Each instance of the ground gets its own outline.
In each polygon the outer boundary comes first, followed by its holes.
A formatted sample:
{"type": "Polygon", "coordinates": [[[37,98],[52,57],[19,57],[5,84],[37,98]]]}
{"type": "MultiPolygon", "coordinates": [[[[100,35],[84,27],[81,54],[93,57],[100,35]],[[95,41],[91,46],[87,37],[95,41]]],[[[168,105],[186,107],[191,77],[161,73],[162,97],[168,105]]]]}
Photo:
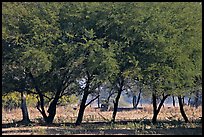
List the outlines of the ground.
{"type": "Polygon", "coordinates": [[[20,109],[10,110],[12,111],[7,111],[3,109],[2,114],[2,134],[5,135],[27,135],[54,134],[64,135],[75,134],[88,134],[101,135],[105,134],[118,135],[153,134],[178,135],[202,135],[202,123],[200,119],[202,115],[202,107],[197,108],[186,106],[184,108],[189,119],[191,123],[185,123],[179,111],[179,107],[170,107],[166,106],[162,108],[158,116],[158,123],[154,125],[151,123],[152,113],[152,106],[148,105],[145,105],[138,109],[126,108],[119,108],[116,118],[116,124],[111,124],[110,119],[111,121],[112,111],[101,111],[97,108],[88,107],[86,108],[82,125],[75,127],[74,123],[76,120],[78,109],[76,110],[69,106],[59,106],[57,109],[57,114],[55,118],[54,123],[50,125],[45,125],[40,114],[36,108],[29,108],[29,112],[32,123],[28,125],[23,124],[18,122],[22,118],[20,109]]]}

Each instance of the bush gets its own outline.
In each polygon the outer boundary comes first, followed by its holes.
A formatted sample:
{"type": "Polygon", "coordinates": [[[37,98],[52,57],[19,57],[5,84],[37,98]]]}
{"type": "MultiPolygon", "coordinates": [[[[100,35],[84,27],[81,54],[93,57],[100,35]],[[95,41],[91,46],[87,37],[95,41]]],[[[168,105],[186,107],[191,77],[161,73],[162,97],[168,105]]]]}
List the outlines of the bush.
{"type": "MultiPolygon", "coordinates": [[[[21,106],[21,93],[17,92],[11,92],[7,94],[2,96],[2,106],[3,108],[8,110],[8,109],[10,110],[18,108],[22,107],[21,106]]],[[[32,107],[36,106],[37,100],[37,98],[33,95],[29,94],[27,95],[26,96],[26,102],[28,107],[32,107]]]]}
{"type": "Polygon", "coordinates": [[[19,92],[12,92],[10,93],[9,93],[5,95],[2,96],[2,107],[5,109],[10,109],[8,110],[14,109],[20,107],[21,103],[21,96],[19,92]]]}

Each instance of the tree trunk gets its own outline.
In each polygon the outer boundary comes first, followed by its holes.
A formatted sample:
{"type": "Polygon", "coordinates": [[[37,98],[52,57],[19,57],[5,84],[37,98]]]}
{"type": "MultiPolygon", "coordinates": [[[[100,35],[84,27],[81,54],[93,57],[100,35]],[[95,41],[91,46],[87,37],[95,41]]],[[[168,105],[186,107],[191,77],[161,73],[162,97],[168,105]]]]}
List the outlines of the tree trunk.
{"type": "Polygon", "coordinates": [[[45,121],[46,121],[47,117],[46,112],[45,114],[44,103],[44,99],[43,95],[40,90],[39,87],[38,87],[34,77],[33,77],[32,73],[27,70],[26,73],[29,77],[30,77],[35,89],[37,92],[40,98],[40,102],[38,99],[38,103],[37,108],[42,115],[45,121]],[[41,110],[39,109],[41,108],[41,110]],[[40,108],[39,107],[40,105],[40,108]]]}
{"type": "Polygon", "coordinates": [[[135,110],[137,106],[136,105],[136,95],[134,95],[133,98],[133,107],[135,110]]]}
{"type": "Polygon", "coordinates": [[[141,96],[141,90],[140,88],[140,92],[139,92],[137,100],[136,101],[136,97],[135,95],[133,98],[133,108],[136,109],[139,103],[141,96]],[[135,97],[135,101],[134,98],[134,97],[135,97]]]}
{"type": "Polygon", "coordinates": [[[152,93],[152,97],[153,109],[153,115],[152,122],[155,123],[156,123],[157,115],[158,115],[157,110],[157,105],[156,98],[156,94],[154,93],[152,93]]]}
{"type": "Polygon", "coordinates": [[[189,123],[189,121],[185,113],[183,106],[183,104],[181,96],[178,96],[179,105],[180,107],[180,111],[182,115],[182,116],[187,124],[188,121],[189,123]]]}
{"type": "Polygon", "coordinates": [[[84,94],[81,102],[79,111],[77,119],[75,125],[77,126],[81,124],[83,118],[85,107],[86,109],[86,105],[85,104],[89,94],[86,92],[84,94]]]}
{"type": "Polygon", "coordinates": [[[189,97],[188,102],[188,106],[190,106],[190,103],[191,97],[189,97]]]}
{"type": "Polygon", "coordinates": [[[198,103],[199,95],[198,91],[196,91],[195,100],[195,102],[194,103],[196,108],[198,108],[198,103]]]}
{"type": "Polygon", "coordinates": [[[100,108],[100,99],[98,97],[98,108],[100,108]]]}
{"type": "Polygon", "coordinates": [[[29,123],[31,122],[29,118],[27,107],[26,102],[26,96],[23,92],[22,90],[21,95],[21,105],[22,113],[23,117],[22,122],[29,123]]]}
{"type": "Polygon", "coordinates": [[[173,105],[175,108],[175,100],[174,96],[172,96],[173,101],[173,105]]]}
{"type": "Polygon", "coordinates": [[[88,79],[86,83],[86,87],[84,89],[84,94],[80,105],[80,109],[79,110],[77,119],[75,125],[77,126],[81,124],[82,122],[83,117],[85,108],[86,108],[86,103],[89,93],[90,95],[89,90],[89,85],[91,81],[91,80],[90,76],[88,72],[86,72],[87,74],[88,79]]]}
{"type": "Polygon", "coordinates": [[[183,105],[185,105],[185,100],[184,99],[185,95],[184,97],[183,95],[182,100],[183,105]]]}
{"type": "Polygon", "coordinates": [[[167,95],[163,96],[163,97],[157,109],[157,105],[156,100],[157,102],[156,98],[156,94],[154,93],[152,94],[153,104],[153,115],[152,122],[154,125],[157,121],[157,117],[160,111],[162,106],[163,106],[164,102],[169,95],[167,95]]]}
{"type": "Polygon", "coordinates": [[[48,112],[49,114],[47,118],[46,119],[46,123],[49,124],[53,123],[54,118],[56,114],[56,110],[57,102],[58,102],[61,91],[59,88],[57,92],[56,92],[54,100],[52,101],[49,107],[48,112]]]}
{"type": "Polygon", "coordinates": [[[123,78],[119,84],[118,94],[117,94],[114,104],[114,110],[113,111],[111,123],[112,121],[114,124],[115,120],[115,119],[118,107],[118,103],[121,95],[124,82],[124,80],[123,78]]]}

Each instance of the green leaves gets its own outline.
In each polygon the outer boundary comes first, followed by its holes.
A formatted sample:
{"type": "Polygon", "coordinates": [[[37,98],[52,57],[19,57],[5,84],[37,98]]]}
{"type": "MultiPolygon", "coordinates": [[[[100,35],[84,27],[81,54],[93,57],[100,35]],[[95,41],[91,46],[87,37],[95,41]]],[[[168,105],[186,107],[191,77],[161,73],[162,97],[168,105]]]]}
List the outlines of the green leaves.
{"type": "Polygon", "coordinates": [[[51,69],[51,65],[52,57],[50,55],[43,51],[41,51],[37,49],[32,48],[28,50],[27,51],[22,53],[23,54],[22,59],[22,63],[24,67],[29,69],[29,70],[34,73],[33,74],[37,76],[42,73],[44,73],[50,70],[51,69]]]}
{"type": "Polygon", "coordinates": [[[58,74],[58,80],[63,77],[64,73],[59,70],[63,69],[65,73],[66,69],[73,79],[83,76],[86,70],[101,80],[114,77],[122,76],[128,79],[138,77],[143,80],[143,82],[158,86],[162,90],[167,87],[173,89],[182,89],[187,85],[192,87],[192,82],[195,77],[201,77],[202,71],[202,15],[202,5],[195,3],[143,3],[139,2],[129,3],[130,2],[122,3],[88,3],[84,2],[76,3],[51,3],[47,2],[39,3],[3,3],[2,8],[2,38],[6,43],[3,47],[3,57],[5,60],[4,67],[7,68],[14,62],[19,60],[22,62],[14,64],[20,68],[20,66],[28,68],[38,77],[45,77],[47,73],[53,74],[58,74]]]}

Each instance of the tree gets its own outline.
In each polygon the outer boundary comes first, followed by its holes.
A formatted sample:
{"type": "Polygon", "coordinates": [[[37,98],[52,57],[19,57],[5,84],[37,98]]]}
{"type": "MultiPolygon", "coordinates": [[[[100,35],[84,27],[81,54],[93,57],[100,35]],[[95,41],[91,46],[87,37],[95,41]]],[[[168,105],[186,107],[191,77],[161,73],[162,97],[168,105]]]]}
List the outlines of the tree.
{"type": "Polygon", "coordinates": [[[21,66],[22,71],[18,72],[22,75],[25,75],[28,79],[26,80],[29,86],[25,87],[25,85],[23,90],[30,92],[35,88],[35,92],[31,92],[37,94],[38,94],[40,99],[38,103],[37,108],[42,115],[46,123],[52,123],[53,120],[56,113],[56,105],[60,97],[69,93],[66,93],[69,87],[73,80],[73,74],[78,70],[75,68],[77,65],[77,57],[73,55],[76,49],[67,43],[66,42],[67,39],[63,40],[64,34],[62,30],[61,32],[58,22],[58,16],[59,12],[60,4],[42,3],[9,3],[4,5],[5,6],[3,14],[3,38],[8,44],[6,45],[14,45],[15,47],[19,47],[18,53],[10,52],[18,57],[14,61],[19,61],[19,66],[21,66]],[[44,107],[44,103],[45,97],[52,101],[49,106],[48,111],[49,115],[47,117],[44,107]],[[51,93],[51,98],[44,95],[45,91],[51,93]],[[12,8],[14,5],[17,7],[15,13],[12,8]],[[7,13],[7,10],[11,10],[12,12],[7,13]],[[68,56],[59,56],[59,54],[63,55],[63,54],[68,56]],[[17,29],[12,29],[10,26],[12,26],[17,29]],[[56,9],[51,13],[51,9],[56,9]],[[63,57],[66,61],[61,61],[63,57]],[[16,19],[18,21],[11,22],[16,19]],[[16,34],[14,33],[16,30],[16,34]]]}
{"type": "MultiPolygon", "coordinates": [[[[150,3],[140,4],[140,6],[143,7],[141,11],[142,13],[140,18],[135,19],[135,23],[139,23],[138,27],[134,28],[136,33],[132,33],[133,36],[137,34],[137,40],[133,41],[140,46],[135,46],[135,51],[143,76],[143,83],[149,86],[152,92],[153,105],[153,109],[154,115],[152,121],[155,123],[158,114],[165,99],[171,94],[177,93],[182,94],[182,90],[189,91],[184,89],[185,85],[192,86],[193,77],[200,73],[200,67],[195,67],[193,60],[190,56],[192,55],[193,51],[198,53],[198,60],[201,56],[200,52],[201,46],[200,47],[201,41],[200,33],[201,27],[201,6],[196,3],[150,3]],[[162,99],[158,107],[156,101],[159,96],[162,96],[162,99]],[[199,36],[194,35],[199,33],[199,36]],[[196,74],[195,71],[199,69],[196,74]],[[195,27],[189,27],[191,26],[197,26],[195,27]],[[184,14],[177,14],[182,13],[184,14]]],[[[130,37],[132,35],[128,34],[130,37]]]]}

